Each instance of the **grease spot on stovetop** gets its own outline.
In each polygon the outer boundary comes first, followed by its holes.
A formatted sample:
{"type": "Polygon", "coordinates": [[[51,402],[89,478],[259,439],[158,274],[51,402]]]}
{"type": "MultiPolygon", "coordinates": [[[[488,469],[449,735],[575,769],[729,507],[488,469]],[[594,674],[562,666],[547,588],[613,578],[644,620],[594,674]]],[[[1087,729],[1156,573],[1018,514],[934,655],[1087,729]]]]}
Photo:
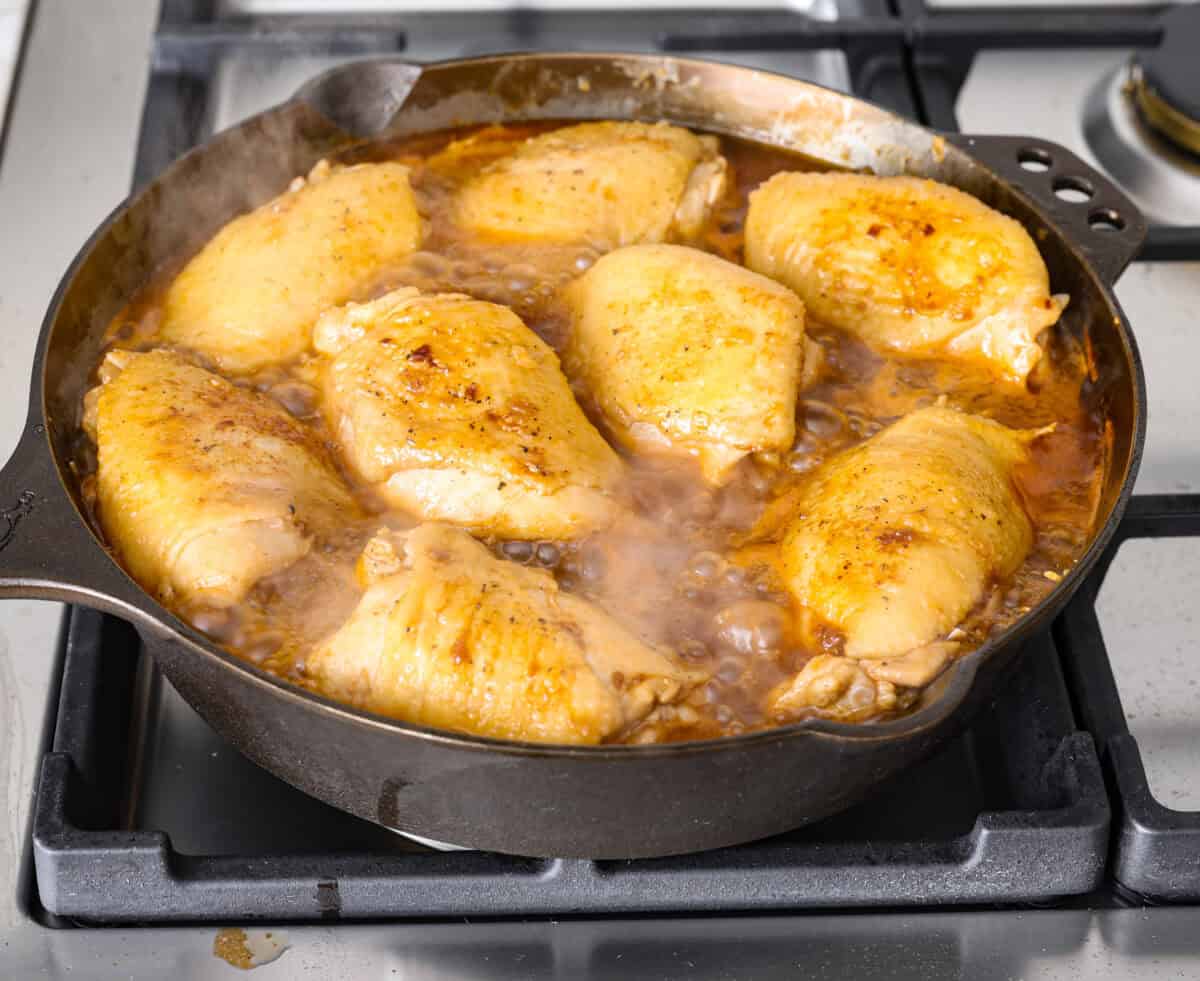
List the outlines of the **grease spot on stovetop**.
{"type": "Polygon", "coordinates": [[[238,969],[247,970],[275,961],[289,948],[286,932],[274,930],[246,930],[236,927],[218,929],[213,944],[213,955],[238,969]]]}

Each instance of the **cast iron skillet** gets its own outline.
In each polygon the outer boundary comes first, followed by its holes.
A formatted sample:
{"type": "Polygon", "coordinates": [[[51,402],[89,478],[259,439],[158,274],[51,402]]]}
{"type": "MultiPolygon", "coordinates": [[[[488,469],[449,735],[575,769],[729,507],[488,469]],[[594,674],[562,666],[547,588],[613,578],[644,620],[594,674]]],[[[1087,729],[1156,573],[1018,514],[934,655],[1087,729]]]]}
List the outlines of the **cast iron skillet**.
{"type": "Polygon", "coordinates": [[[884,778],[928,753],[964,722],[1023,648],[1022,641],[1058,613],[1111,535],[1130,493],[1144,438],[1146,402],[1142,372],[1132,335],[1109,287],[1140,246],[1145,223],[1122,192],[1065,149],[1034,139],[937,135],[866,103],[811,84],[755,70],[685,59],[638,55],[540,54],[490,57],[420,66],[392,60],[348,64],[310,82],[290,101],[217,135],[117,208],[79,252],[50,304],[36,352],[28,423],[0,481],[0,595],[52,598],[93,606],[131,620],[166,677],[215,729],[254,761],[317,798],[378,823],[441,841],[528,856],[636,858],[710,849],[782,832],[846,807],[884,778]],[[925,175],[959,186],[1021,221],[1035,237],[1049,266],[1053,288],[1072,296],[1063,323],[1088,341],[1096,367],[1095,389],[1111,426],[1111,451],[1096,534],[1085,556],[1039,607],[987,645],[959,661],[928,690],[915,712],[893,722],[855,726],[815,720],[733,738],[663,746],[566,748],[471,737],[405,724],[347,708],[281,681],[217,648],[146,594],[115,564],[83,510],[72,462],[83,393],[109,321],[162,261],[193,252],[229,219],[274,195],[321,158],[355,142],[471,123],[596,117],[659,120],[784,146],[840,166],[925,175]],[[1070,185],[1091,195],[1085,204],[1068,204],[1053,192],[1070,185]]]}

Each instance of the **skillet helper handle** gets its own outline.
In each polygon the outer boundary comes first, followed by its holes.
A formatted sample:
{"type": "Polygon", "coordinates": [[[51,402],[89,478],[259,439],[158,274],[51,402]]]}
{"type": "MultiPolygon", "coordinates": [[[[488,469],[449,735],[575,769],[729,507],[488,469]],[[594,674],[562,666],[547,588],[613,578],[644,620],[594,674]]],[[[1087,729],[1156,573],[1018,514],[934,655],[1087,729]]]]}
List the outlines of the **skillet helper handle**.
{"type": "Polygon", "coordinates": [[[1078,246],[1106,284],[1112,285],[1141,249],[1147,230],[1146,221],[1130,198],[1108,177],[1061,145],[1032,137],[946,133],[944,138],[984,164],[1022,192],[1078,246]]]}
{"type": "Polygon", "coordinates": [[[32,418],[26,425],[15,451],[0,472],[0,598],[31,598],[76,602],[130,618],[139,591],[94,537],[60,481],[43,424],[32,418]]]}

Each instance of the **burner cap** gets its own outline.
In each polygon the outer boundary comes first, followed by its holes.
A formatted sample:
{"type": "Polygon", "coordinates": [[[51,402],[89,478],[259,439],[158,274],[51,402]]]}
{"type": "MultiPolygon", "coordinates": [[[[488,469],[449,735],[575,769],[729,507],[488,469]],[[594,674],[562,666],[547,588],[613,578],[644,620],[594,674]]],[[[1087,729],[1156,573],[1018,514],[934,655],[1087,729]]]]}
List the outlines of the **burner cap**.
{"type": "Polygon", "coordinates": [[[1200,5],[1188,5],[1172,9],[1162,17],[1163,39],[1159,47],[1142,53],[1135,57],[1132,77],[1134,98],[1143,118],[1151,128],[1174,143],[1194,153],[1200,153],[1200,59],[1197,55],[1197,44],[1200,39],[1200,5]]]}

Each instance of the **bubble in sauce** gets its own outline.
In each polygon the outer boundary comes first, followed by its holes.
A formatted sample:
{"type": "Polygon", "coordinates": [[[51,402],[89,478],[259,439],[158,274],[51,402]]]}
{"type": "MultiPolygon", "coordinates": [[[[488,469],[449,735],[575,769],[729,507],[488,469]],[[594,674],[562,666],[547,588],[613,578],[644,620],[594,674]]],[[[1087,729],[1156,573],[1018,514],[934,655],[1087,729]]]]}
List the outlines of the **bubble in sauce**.
{"type": "Polygon", "coordinates": [[[503,555],[510,560],[523,563],[527,562],[533,557],[534,551],[534,544],[526,541],[507,541],[502,544],[500,549],[503,555]]]}
{"type": "Polygon", "coordinates": [[[270,394],[285,407],[287,411],[298,418],[306,418],[315,414],[318,398],[318,393],[313,387],[298,381],[285,381],[271,387],[270,394]]]}
{"type": "Polygon", "coordinates": [[[780,607],[764,600],[740,600],[725,607],[714,618],[715,635],[721,643],[744,655],[762,655],[778,649],[783,640],[786,630],[786,612],[780,607]]]}
{"type": "Polygon", "coordinates": [[[552,568],[558,565],[561,557],[561,552],[558,546],[549,542],[542,542],[536,546],[534,553],[537,563],[548,568],[552,568]]]}
{"type": "Polygon", "coordinates": [[[741,661],[734,659],[725,659],[718,667],[714,675],[718,680],[727,684],[732,684],[738,681],[742,675],[743,667],[741,661]]]}

